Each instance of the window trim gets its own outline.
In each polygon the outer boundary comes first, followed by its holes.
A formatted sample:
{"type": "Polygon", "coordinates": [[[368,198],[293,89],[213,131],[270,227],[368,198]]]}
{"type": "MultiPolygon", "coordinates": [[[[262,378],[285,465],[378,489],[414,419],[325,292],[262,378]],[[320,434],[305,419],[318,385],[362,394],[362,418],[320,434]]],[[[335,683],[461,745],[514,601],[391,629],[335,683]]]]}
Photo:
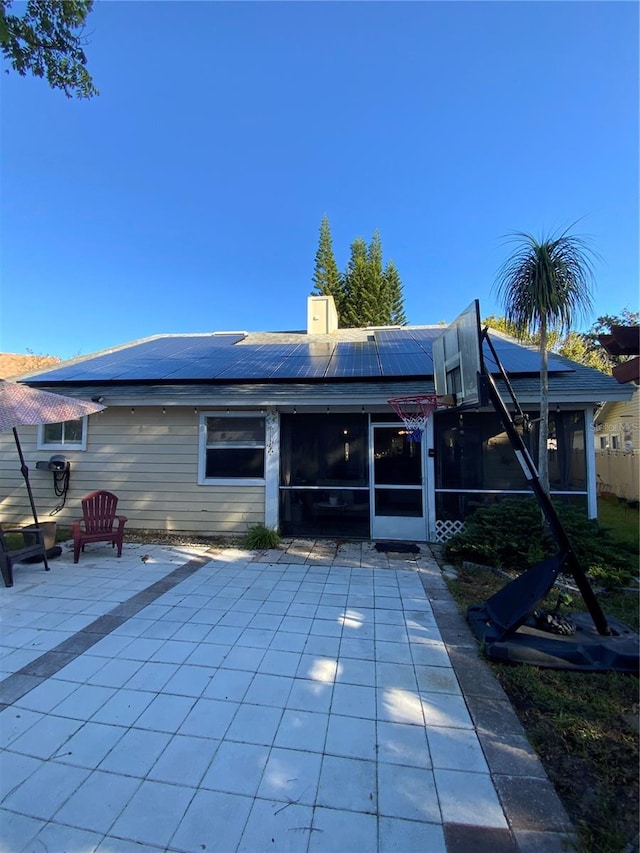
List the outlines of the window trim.
{"type": "Polygon", "coordinates": [[[198,470],[197,484],[205,486],[235,486],[239,487],[252,486],[264,486],[266,482],[266,463],[269,440],[268,431],[270,427],[265,413],[256,411],[244,411],[232,410],[224,412],[214,410],[199,412],[198,470]],[[263,477],[241,477],[235,478],[223,477],[215,478],[206,476],[206,452],[209,447],[231,448],[250,447],[263,450],[264,454],[263,463],[263,477]],[[264,423],[264,443],[242,443],[234,442],[218,443],[211,445],[207,445],[207,418],[251,418],[262,419],[264,423]]]}
{"type": "Polygon", "coordinates": [[[86,415],[79,418],[56,422],[63,424],[63,440],[60,442],[51,442],[49,443],[45,441],[45,427],[52,424],[42,424],[38,425],[37,441],[37,450],[52,450],[69,451],[73,450],[80,451],[86,451],[87,444],[88,416],[86,415]],[[82,436],[79,442],[64,441],[64,424],[75,420],[82,420],[82,436]]]}

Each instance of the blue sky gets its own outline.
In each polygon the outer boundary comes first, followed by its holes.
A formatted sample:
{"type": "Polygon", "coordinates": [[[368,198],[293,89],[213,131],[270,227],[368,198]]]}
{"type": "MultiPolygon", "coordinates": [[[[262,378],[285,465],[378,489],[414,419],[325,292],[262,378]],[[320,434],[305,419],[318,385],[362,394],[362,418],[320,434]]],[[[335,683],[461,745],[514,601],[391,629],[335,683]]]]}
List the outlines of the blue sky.
{"type": "Polygon", "coordinates": [[[75,357],[157,334],[246,329],[254,331],[304,328],[321,217],[328,215],[338,264],[343,270],[353,238],[381,232],[385,260],[393,259],[403,281],[407,320],[416,324],[450,321],[476,297],[483,315],[502,313],[492,288],[498,267],[510,249],[503,236],[518,229],[539,236],[578,221],[574,232],[590,236],[599,255],[593,317],[638,309],[638,3],[632,2],[123,2],[98,0],[88,21],[88,65],[101,95],[88,101],[69,100],[40,80],[2,74],[2,227],[0,351],[75,357]]]}

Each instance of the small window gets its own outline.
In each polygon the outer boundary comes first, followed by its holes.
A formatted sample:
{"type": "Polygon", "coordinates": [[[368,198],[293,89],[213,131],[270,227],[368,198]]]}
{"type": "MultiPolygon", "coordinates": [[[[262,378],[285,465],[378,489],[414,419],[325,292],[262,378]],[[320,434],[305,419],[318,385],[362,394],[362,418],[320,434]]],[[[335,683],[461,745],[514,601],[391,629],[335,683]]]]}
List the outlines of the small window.
{"type": "Polygon", "coordinates": [[[601,436],[599,440],[600,442],[600,450],[604,450],[608,449],[609,445],[609,440],[607,436],[601,436]]]}
{"type": "Polygon", "coordinates": [[[211,416],[203,415],[204,457],[201,471],[200,482],[236,480],[245,484],[252,484],[264,482],[265,448],[265,418],[251,415],[211,416]]]}
{"type": "Polygon", "coordinates": [[[612,435],[610,438],[610,443],[611,449],[616,450],[620,448],[619,437],[618,435],[612,435]]]}
{"type": "Polygon", "coordinates": [[[38,429],[38,449],[71,449],[86,450],[86,416],[78,419],[57,423],[41,425],[38,429]]]}

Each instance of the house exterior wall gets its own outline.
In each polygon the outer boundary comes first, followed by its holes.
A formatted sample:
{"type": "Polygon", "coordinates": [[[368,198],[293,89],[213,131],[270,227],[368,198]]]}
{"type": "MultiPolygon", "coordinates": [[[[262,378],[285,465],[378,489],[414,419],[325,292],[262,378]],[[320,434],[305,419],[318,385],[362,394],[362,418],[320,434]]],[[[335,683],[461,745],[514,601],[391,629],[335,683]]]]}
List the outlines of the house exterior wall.
{"type": "MultiPolygon", "coordinates": [[[[36,470],[36,462],[50,458],[50,450],[37,450],[37,427],[19,427],[19,433],[40,520],[56,519],[61,526],[79,516],[80,499],[94,489],[106,489],[118,494],[120,512],[128,517],[129,528],[190,532],[210,536],[241,534],[252,524],[265,521],[265,486],[198,486],[198,415],[192,407],[167,408],[165,415],[159,407],[122,408],[114,407],[89,417],[86,451],[64,450],[71,465],[70,486],[64,508],[53,516],[49,515],[62,500],[54,494],[52,475],[47,471],[36,470]]],[[[0,436],[0,519],[3,524],[28,522],[31,518],[27,492],[19,470],[19,461],[12,433],[5,433],[0,436]]]]}
{"type": "MultiPolygon", "coordinates": [[[[237,485],[232,482],[198,484],[201,418],[205,409],[187,405],[173,406],[168,401],[166,406],[112,406],[88,419],[86,450],[63,450],[71,464],[70,489],[63,509],[51,516],[62,499],[54,494],[52,473],[36,470],[36,461],[47,461],[53,452],[36,448],[37,428],[21,427],[19,432],[41,521],[53,518],[63,526],[78,516],[82,496],[102,487],[116,493],[120,500],[119,510],[129,518],[129,528],[190,532],[208,536],[242,535],[251,524],[264,523],[272,527],[278,526],[280,436],[278,412],[265,406],[263,413],[269,424],[264,483],[237,485]]],[[[449,533],[449,515],[439,508],[443,490],[457,493],[446,497],[466,506],[512,493],[531,494],[524,481],[519,488],[513,479],[513,472],[503,481],[507,468],[500,462],[499,455],[512,456],[512,450],[498,433],[490,452],[482,451],[484,472],[477,484],[446,484],[436,470],[443,458],[441,452],[428,453],[435,445],[432,419],[420,447],[424,457],[426,530],[433,541],[449,533]]],[[[11,433],[0,434],[0,520],[4,524],[29,522],[31,516],[26,489],[19,471],[18,457],[11,433]]],[[[589,512],[595,501],[595,479],[589,473],[591,453],[587,452],[587,481],[574,494],[589,495],[589,512]]],[[[593,437],[587,435],[586,449],[593,447],[593,437]]],[[[465,517],[461,515],[450,516],[456,525],[465,517]]],[[[468,460],[464,467],[465,476],[471,476],[468,460]]],[[[573,449],[584,455],[585,443],[573,449]]],[[[363,406],[354,406],[359,417],[363,406]]],[[[382,416],[379,412],[374,418],[379,423],[382,416]]],[[[590,422],[584,409],[586,425],[590,422]]],[[[297,411],[305,410],[302,402],[297,411]]]]}
{"type": "Polygon", "coordinates": [[[638,500],[640,496],[640,390],[636,390],[631,401],[606,403],[596,418],[594,430],[595,458],[597,489],[599,494],[612,494],[628,500],[638,500]]]}

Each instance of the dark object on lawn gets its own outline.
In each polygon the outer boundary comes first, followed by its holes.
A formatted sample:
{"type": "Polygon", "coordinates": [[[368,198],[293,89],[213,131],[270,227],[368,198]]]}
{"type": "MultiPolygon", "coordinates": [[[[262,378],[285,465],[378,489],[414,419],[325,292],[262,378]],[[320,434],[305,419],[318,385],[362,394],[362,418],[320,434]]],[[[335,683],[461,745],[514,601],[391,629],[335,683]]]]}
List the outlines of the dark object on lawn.
{"type": "MultiPolygon", "coordinates": [[[[461,372],[476,377],[478,401],[491,403],[500,420],[525,477],[536,498],[558,551],[555,555],[534,565],[486,601],[484,605],[468,607],[466,619],[488,658],[505,661],[526,663],[549,668],[601,671],[638,672],[640,661],[638,635],[622,623],[607,619],[575,552],[549,495],[542,486],[537,469],[521,433],[530,431],[531,422],[520,406],[510,381],[486,328],[480,330],[478,300],[474,304],[474,319],[462,327],[458,318],[456,329],[468,332],[468,348],[458,346],[461,372]],[[553,587],[561,573],[572,575],[589,614],[571,613],[576,629],[574,634],[553,636],[537,627],[534,613],[553,587]],[[494,378],[495,368],[511,399],[513,414],[506,406],[494,378]],[[488,367],[485,355],[491,363],[488,367]]],[[[435,364],[435,355],[442,351],[434,345],[435,378],[443,374],[448,379],[446,364],[435,364]]],[[[450,335],[453,325],[442,334],[450,335]]]]}
{"type": "Polygon", "coordinates": [[[556,612],[541,610],[536,610],[533,614],[536,626],[541,630],[560,635],[569,636],[575,634],[576,630],[576,625],[572,620],[556,612]]]}
{"type": "Polygon", "coordinates": [[[379,552],[385,553],[389,552],[406,553],[414,553],[412,554],[420,553],[420,548],[416,544],[401,542],[379,542],[375,544],[375,549],[379,552]]]}

